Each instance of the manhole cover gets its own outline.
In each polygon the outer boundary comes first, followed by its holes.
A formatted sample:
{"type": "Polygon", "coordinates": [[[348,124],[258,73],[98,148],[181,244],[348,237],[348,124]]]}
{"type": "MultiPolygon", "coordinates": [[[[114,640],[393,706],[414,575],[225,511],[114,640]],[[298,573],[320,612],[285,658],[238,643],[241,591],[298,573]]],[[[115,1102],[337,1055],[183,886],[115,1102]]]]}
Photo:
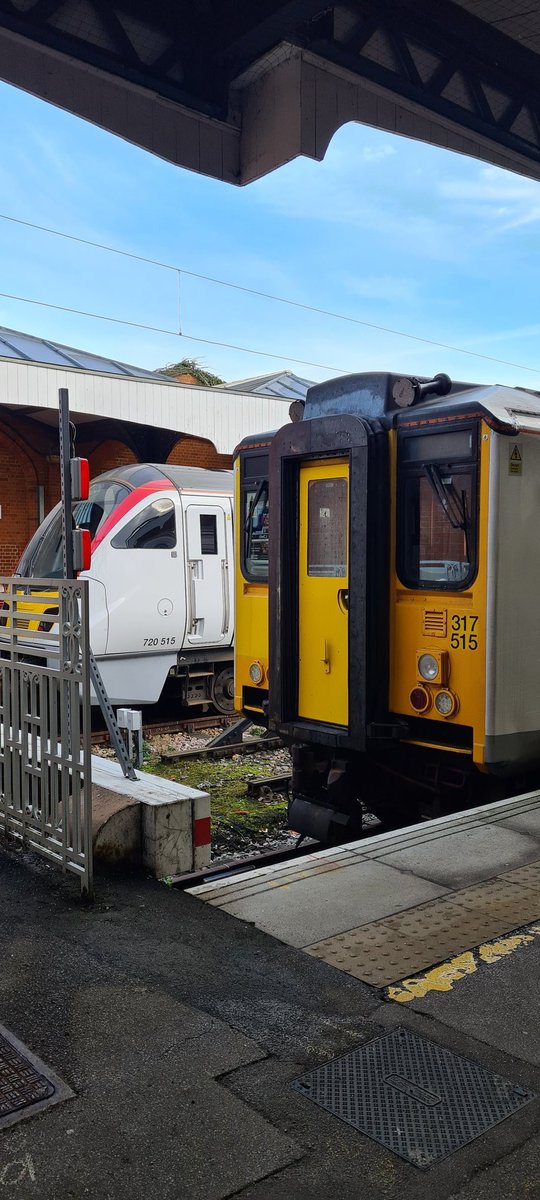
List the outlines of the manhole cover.
{"type": "Polygon", "coordinates": [[[416,1166],[425,1169],[462,1147],[531,1101],[535,1094],[487,1071],[483,1067],[405,1029],[401,1028],[380,1037],[309,1073],[294,1082],[293,1087],[320,1106],[416,1166]]]}
{"type": "Polygon", "coordinates": [[[0,1025],[0,1129],[12,1124],[23,1116],[28,1116],[73,1094],[65,1084],[10,1033],[0,1025]]]}

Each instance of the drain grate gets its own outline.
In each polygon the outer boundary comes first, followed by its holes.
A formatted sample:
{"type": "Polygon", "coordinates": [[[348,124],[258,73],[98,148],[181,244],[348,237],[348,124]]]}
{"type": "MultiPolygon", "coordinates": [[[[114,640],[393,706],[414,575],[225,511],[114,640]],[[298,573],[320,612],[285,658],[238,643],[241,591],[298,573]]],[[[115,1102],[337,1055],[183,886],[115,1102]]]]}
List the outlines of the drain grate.
{"type": "Polygon", "coordinates": [[[533,1093],[487,1071],[481,1066],[401,1027],[376,1039],[321,1067],[306,1074],[294,1082],[293,1087],[318,1105],[419,1168],[427,1168],[459,1149],[534,1099],[533,1093]]]}
{"type": "Polygon", "coordinates": [[[39,1060],[11,1034],[0,1025],[0,1129],[12,1124],[23,1116],[28,1116],[73,1095],[72,1091],[56,1077],[54,1073],[39,1060]]]}

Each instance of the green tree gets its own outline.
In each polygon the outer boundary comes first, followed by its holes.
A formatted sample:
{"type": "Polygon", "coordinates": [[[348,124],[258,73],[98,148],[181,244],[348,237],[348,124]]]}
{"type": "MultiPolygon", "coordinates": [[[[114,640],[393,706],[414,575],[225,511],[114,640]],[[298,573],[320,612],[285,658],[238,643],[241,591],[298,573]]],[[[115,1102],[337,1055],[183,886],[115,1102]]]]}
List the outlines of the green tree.
{"type": "Polygon", "coordinates": [[[171,363],[161,368],[158,368],[156,373],[163,374],[176,378],[186,375],[192,376],[200,386],[215,386],[223,384],[225,381],[220,377],[204,369],[200,364],[199,360],[185,358],[176,363],[171,363]]]}

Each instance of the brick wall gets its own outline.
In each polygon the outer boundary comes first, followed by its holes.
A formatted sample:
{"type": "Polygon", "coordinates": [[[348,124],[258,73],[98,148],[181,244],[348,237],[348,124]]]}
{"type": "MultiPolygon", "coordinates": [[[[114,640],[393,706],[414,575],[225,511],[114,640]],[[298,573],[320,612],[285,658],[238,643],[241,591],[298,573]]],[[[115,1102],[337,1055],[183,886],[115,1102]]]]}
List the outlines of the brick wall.
{"type": "Polygon", "coordinates": [[[1,508],[0,531],[0,574],[10,574],[15,568],[22,551],[35,530],[38,522],[38,483],[45,483],[45,460],[39,462],[39,457],[30,450],[25,450],[18,437],[0,426],[0,504],[1,508]]]}
{"type": "Polygon", "coordinates": [[[90,472],[91,479],[106,471],[123,466],[135,463],[139,460],[131,448],[119,440],[111,439],[101,443],[89,456],[90,472]]]}
{"type": "Polygon", "coordinates": [[[211,441],[192,437],[183,437],[176,443],[168,457],[167,462],[172,465],[180,465],[195,466],[211,470],[232,468],[232,459],[230,455],[219,454],[211,441]]]}

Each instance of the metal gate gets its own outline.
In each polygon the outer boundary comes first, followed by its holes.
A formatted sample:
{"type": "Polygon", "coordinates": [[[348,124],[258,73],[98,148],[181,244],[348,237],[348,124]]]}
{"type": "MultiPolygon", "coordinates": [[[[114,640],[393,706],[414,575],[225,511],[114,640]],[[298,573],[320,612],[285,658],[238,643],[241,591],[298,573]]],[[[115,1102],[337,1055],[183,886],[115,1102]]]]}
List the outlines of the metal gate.
{"type": "Polygon", "coordinates": [[[92,891],[90,691],[87,581],[47,580],[0,577],[0,828],[61,867],[80,876],[82,892],[92,891]]]}

